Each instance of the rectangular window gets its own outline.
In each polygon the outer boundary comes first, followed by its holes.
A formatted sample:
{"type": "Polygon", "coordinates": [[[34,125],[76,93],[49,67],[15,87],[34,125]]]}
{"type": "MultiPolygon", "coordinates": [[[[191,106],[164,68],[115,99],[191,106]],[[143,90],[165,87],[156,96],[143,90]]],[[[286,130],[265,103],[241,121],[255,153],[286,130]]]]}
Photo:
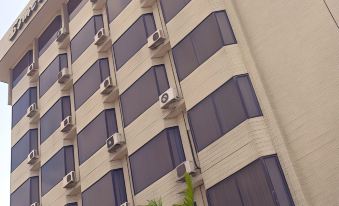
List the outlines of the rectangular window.
{"type": "Polygon", "coordinates": [[[32,63],[33,61],[33,54],[32,50],[29,50],[21,59],[16,65],[13,69],[12,72],[12,87],[14,88],[22,78],[26,75],[27,69],[32,63]]]}
{"type": "Polygon", "coordinates": [[[189,120],[193,136],[197,151],[200,151],[247,119],[263,115],[262,114],[260,107],[248,75],[240,75],[232,78],[203,100],[191,109],[188,112],[189,120]]]}
{"type": "Polygon", "coordinates": [[[77,206],[79,205],[75,202],[73,203],[68,203],[64,206],[77,206]]]}
{"type": "Polygon", "coordinates": [[[74,89],[75,107],[76,110],[88,99],[100,88],[100,85],[110,74],[108,59],[100,59],[93,64],[76,82],[74,85],[74,89]]]}
{"type": "Polygon", "coordinates": [[[40,142],[41,144],[51,135],[60,127],[60,124],[66,117],[71,115],[71,111],[70,98],[69,96],[64,96],[66,97],[62,97],[41,117],[40,122],[40,142]]]}
{"type": "Polygon", "coordinates": [[[36,202],[39,202],[39,177],[37,176],[29,178],[27,181],[26,181],[17,189],[10,195],[10,206],[19,206],[30,205],[36,202]]]}
{"type": "Polygon", "coordinates": [[[81,9],[88,1],[84,0],[69,0],[67,4],[67,9],[69,17],[69,20],[72,20],[81,9]]]}
{"type": "Polygon", "coordinates": [[[13,106],[12,109],[12,127],[13,127],[27,114],[27,110],[31,104],[36,103],[37,103],[37,88],[35,87],[31,87],[25,92],[13,106]]]}
{"type": "Polygon", "coordinates": [[[57,38],[56,33],[61,29],[62,25],[62,19],[60,15],[58,17],[57,15],[54,19],[40,36],[38,39],[39,55],[40,57],[47,49],[56,39],[57,38]]]}
{"type": "Polygon", "coordinates": [[[112,22],[127,6],[131,1],[132,0],[108,0],[107,2],[107,6],[109,22],[112,22]]]}
{"type": "Polygon", "coordinates": [[[165,22],[167,23],[181,11],[191,0],[160,0],[160,2],[164,18],[165,22]]]}
{"type": "Polygon", "coordinates": [[[182,145],[180,133],[178,127],[172,127],[164,130],[130,156],[129,159],[131,167],[131,172],[133,181],[134,193],[136,194],[143,190],[168,173],[178,166],[181,162],[185,161],[185,156],[182,145]]]}
{"type": "Polygon", "coordinates": [[[220,182],[207,190],[207,198],[210,206],[220,206],[229,205],[236,206],[251,205],[255,206],[270,205],[280,206],[278,205],[290,206],[294,206],[287,184],[282,171],[281,171],[278,158],[274,154],[274,156],[265,157],[255,161],[231,176],[220,182]]]}
{"type": "Polygon", "coordinates": [[[13,172],[21,163],[27,159],[27,157],[32,150],[38,150],[38,129],[31,129],[12,147],[11,152],[11,172],[13,172]]]}
{"type": "Polygon", "coordinates": [[[96,152],[105,145],[107,138],[111,136],[118,131],[117,126],[115,110],[113,109],[109,109],[102,112],[77,135],[78,146],[79,160],[80,164],[84,163],[89,158],[96,152]]]}
{"type": "Polygon", "coordinates": [[[73,146],[65,146],[60,150],[44,164],[41,168],[41,188],[42,196],[43,196],[49,192],[53,187],[63,180],[64,177],[70,172],[75,170],[75,168],[73,146]]]}
{"type": "Polygon", "coordinates": [[[181,81],[190,74],[198,67],[225,45],[236,44],[237,42],[234,35],[232,28],[225,11],[219,11],[211,14],[180,42],[174,47],[172,51],[175,64],[179,80],[181,81]]]}
{"type": "Polygon", "coordinates": [[[85,50],[94,42],[94,38],[96,34],[100,29],[104,27],[103,23],[103,19],[102,15],[96,15],[91,18],[85,25],[76,35],[71,41],[71,45],[72,63],[74,63],[85,50]]]}
{"type": "Polygon", "coordinates": [[[91,206],[95,205],[106,206],[120,206],[122,203],[127,202],[127,198],[124,179],[123,170],[121,169],[117,169],[111,171],[87,189],[82,193],[82,206],[91,206]]]}
{"type": "Polygon", "coordinates": [[[155,103],[158,101],[159,96],[169,88],[169,85],[166,73],[165,66],[163,65],[154,66],[150,69],[144,74],[124,92],[121,96],[121,101],[123,117],[125,127],[127,126],[139,116],[155,103]]]}
{"type": "Polygon", "coordinates": [[[117,71],[136,53],[147,43],[147,39],[151,34],[155,32],[156,28],[155,22],[152,14],[144,14],[135,22],[133,24],[113,45],[112,47],[116,65],[117,71]]]}
{"type": "Polygon", "coordinates": [[[57,83],[58,77],[58,73],[64,68],[68,67],[68,65],[67,54],[60,54],[50,63],[40,76],[39,79],[39,95],[41,98],[56,81],[57,83]]]}

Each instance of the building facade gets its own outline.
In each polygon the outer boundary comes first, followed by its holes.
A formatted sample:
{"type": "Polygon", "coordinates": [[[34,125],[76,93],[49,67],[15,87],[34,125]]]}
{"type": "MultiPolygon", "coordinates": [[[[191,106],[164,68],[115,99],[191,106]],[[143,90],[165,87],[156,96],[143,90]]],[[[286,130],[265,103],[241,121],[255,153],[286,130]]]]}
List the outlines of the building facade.
{"type": "Polygon", "coordinates": [[[194,199],[197,206],[248,206],[339,205],[339,128],[336,123],[339,119],[339,2],[335,0],[268,1],[263,0],[31,0],[0,42],[0,80],[9,84],[9,103],[12,107],[11,206],[95,206],[146,205],[148,200],[161,200],[165,206],[182,202],[185,185],[181,180],[182,171],[191,172],[195,192],[194,199]]]}

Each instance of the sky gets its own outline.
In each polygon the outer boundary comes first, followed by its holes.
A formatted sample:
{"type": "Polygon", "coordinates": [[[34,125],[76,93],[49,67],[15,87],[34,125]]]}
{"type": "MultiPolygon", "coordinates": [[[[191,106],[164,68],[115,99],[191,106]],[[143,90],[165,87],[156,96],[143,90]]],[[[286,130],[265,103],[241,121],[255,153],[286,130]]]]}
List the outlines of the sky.
{"type": "MultiPolygon", "coordinates": [[[[10,139],[11,123],[11,108],[8,104],[8,100],[7,97],[8,93],[8,89],[7,84],[0,82],[0,156],[1,160],[0,167],[0,206],[10,206],[10,154],[11,143],[10,139]]],[[[0,39],[15,20],[16,18],[24,8],[29,1],[27,0],[11,0],[9,1],[1,0],[0,13],[0,39]]],[[[1,69],[8,69],[6,68],[0,68],[1,69]]]]}

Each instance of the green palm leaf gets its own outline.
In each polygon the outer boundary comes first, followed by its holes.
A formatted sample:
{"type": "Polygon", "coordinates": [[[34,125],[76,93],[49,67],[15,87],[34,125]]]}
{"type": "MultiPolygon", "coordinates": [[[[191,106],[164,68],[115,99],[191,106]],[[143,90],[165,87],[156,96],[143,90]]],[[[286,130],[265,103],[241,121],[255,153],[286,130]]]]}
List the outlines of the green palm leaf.
{"type": "Polygon", "coordinates": [[[192,178],[188,173],[185,173],[185,177],[186,189],[184,195],[184,200],[182,204],[176,204],[173,206],[194,206],[194,191],[193,187],[192,178]]]}
{"type": "Polygon", "coordinates": [[[162,206],[162,201],[160,198],[159,200],[155,201],[157,200],[152,200],[148,201],[148,202],[147,206],[162,206]]]}

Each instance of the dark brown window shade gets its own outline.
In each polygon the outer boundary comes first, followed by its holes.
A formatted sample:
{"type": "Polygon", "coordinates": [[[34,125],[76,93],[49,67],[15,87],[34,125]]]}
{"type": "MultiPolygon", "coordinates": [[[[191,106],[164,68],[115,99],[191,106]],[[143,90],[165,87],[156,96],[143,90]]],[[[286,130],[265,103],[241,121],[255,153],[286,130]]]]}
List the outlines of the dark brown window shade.
{"type": "Polygon", "coordinates": [[[22,78],[26,75],[27,69],[32,63],[33,61],[33,54],[32,50],[29,50],[21,59],[16,65],[13,69],[12,72],[12,87],[14,88],[22,78]]]}
{"type": "Polygon", "coordinates": [[[240,75],[232,78],[219,88],[188,111],[189,121],[191,126],[193,137],[197,151],[200,151],[218,139],[238,125],[247,119],[263,115],[262,114],[260,107],[248,75],[240,75]]]}
{"type": "Polygon", "coordinates": [[[74,89],[75,107],[76,111],[82,105],[83,105],[85,101],[89,99],[100,87],[100,85],[110,74],[108,59],[100,59],[93,64],[76,82],[74,85],[74,89]]]}
{"type": "Polygon", "coordinates": [[[41,117],[40,122],[40,142],[41,144],[51,135],[57,130],[60,126],[61,121],[65,119],[66,117],[71,115],[71,111],[70,98],[69,96],[64,96],[66,97],[62,97],[41,117]]]}
{"type": "Polygon", "coordinates": [[[121,169],[116,169],[108,173],[103,177],[87,189],[82,193],[82,206],[92,206],[96,205],[105,206],[120,206],[122,203],[127,202],[127,198],[124,179],[123,170],[121,169]]]}
{"type": "Polygon", "coordinates": [[[57,83],[58,78],[58,74],[63,68],[68,67],[67,54],[60,54],[52,61],[39,77],[39,95],[41,98],[56,81],[57,83]]]}
{"type": "Polygon", "coordinates": [[[103,19],[102,15],[96,15],[91,18],[85,25],[76,35],[71,41],[71,46],[72,62],[73,64],[89,46],[94,42],[94,38],[97,32],[102,28],[103,28],[103,19]]]}
{"type": "Polygon", "coordinates": [[[39,199],[39,178],[38,176],[34,176],[25,181],[23,184],[10,195],[10,206],[17,206],[30,205],[36,202],[40,202],[39,199]]]}
{"type": "Polygon", "coordinates": [[[35,87],[31,87],[25,92],[13,106],[12,109],[12,127],[13,127],[27,114],[27,110],[31,104],[36,103],[37,103],[37,88],[35,87]]]}
{"type": "Polygon", "coordinates": [[[251,205],[252,206],[282,206],[280,205],[289,206],[294,206],[287,184],[280,166],[278,158],[275,155],[261,158],[250,164],[236,173],[220,182],[207,190],[207,198],[210,206],[222,206],[226,205],[239,206],[251,205]]]}
{"type": "Polygon", "coordinates": [[[164,65],[158,65],[154,66],[150,69],[144,74],[124,92],[121,96],[121,101],[124,124],[125,128],[126,127],[150,107],[158,101],[159,95],[166,91],[169,87],[169,84],[167,78],[165,67],[164,65]]]}
{"type": "Polygon", "coordinates": [[[61,29],[62,25],[62,20],[61,16],[58,16],[54,18],[54,19],[40,36],[38,39],[39,55],[40,57],[47,49],[56,39],[57,38],[56,33],[61,29]]]}
{"type": "Polygon", "coordinates": [[[41,168],[41,187],[42,197],[46,194],[56,185],[70,172],[75,170],[74,155],[73,146],[65,146],[60,150],[44,164],[41,168]]]}
{"type": "Polygon", "coordinates": [[[131,1],[132,0],[108,0],[107,2],[107,6],[109,22],[112,22],[127,6],[131,1]]]}
{"type": "Polygon", "coordinates": [[[191,0],[160,0],[162,10],[164,18],[166,23],[168,22],[182,10],[191,0]]]}
{"type": "Polygon", "coordinates": [[[225,11],[221,11],[213,13],[206,18],[189,34],[180,42],[175,46],[172,50],[178,76],[180,81],[187,77],[190,74],[198,67],[214,54],[221,48],[226,45],[235,44],[237,43],[232,28],[225,11]]]}
{"type": "Polygon", "coordinates": [[[172,127],[164,130],[130,156],[129,159],[131,167],[131,172],[133,181],[134,193],[136,194],[143,190],[150,185],[171,171],[182,162],[185,161],[185,156],[182,145],[180,133],[178,127],[172,127]]]}
{"type": "Polygon", "coordinates": [[[29,153],[33,150],[38,150],[38,129],[31,129],[11,148],[11,171],[13,172],[20,164],[26,160],[29,153]]]}
{"type": "Polygon", "coordinates": [[[80,132],[77,136],[78,146],[79,160],[80,164],[84,163],[89,158],[96,152],[105,145],[106,139],[118,131],[117,126],[115,110],[113,109],[109,109],[102,112],[80,132]]]}
{"type": "Polygon", "coordinates": [[[135,22],[133,24],[112,46],[116,67],[118,71],[135,53],[136,53],[147,43],[147,39],[151,34],[155,32],[156,28],[153,16],[153,14],[144,14],[135,22]]]}

